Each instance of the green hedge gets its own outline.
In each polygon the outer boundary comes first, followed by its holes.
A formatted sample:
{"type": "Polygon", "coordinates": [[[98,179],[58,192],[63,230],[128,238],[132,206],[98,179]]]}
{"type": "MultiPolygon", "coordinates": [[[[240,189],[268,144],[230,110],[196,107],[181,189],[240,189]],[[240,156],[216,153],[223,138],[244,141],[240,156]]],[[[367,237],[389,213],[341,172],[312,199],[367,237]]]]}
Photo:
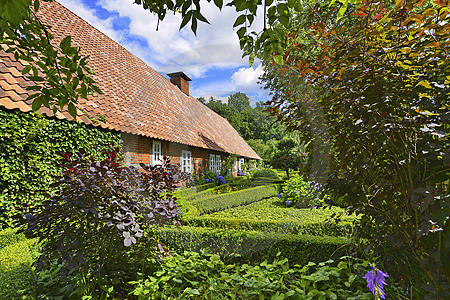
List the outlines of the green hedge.
{"type": "Polygon", "coordinates": [[[281,184],[285,181],[277,179],[276,179],[269,177],[256,177],[252,182],[253,185],[256,186],[266,185],[275,184],[281,184]]]}
{"type": "Polygon", "coordinates": [[[104,158],[107,145],[121,146],[120,136],[116,133],[75,122],[70,122],[65,120],[49,119],[32,112],[24,113],[17,110],[7,110],[0,107],[0,229],[10,227],[13,221],[13,216],[22,209],[26,209],[39,203],[43,200],[43,194],[51,191],[49,186],[54,180],[55,175],[59,174],[61,170],[58,164],[60,159],[56,152],[74,152],[83,148],[97,158],[104,158]]]}
{"type": "Polygon", "coordinates": [[[196,187],[197,192],[201,192],[206,190],[211,189],[217,186],[217,183],[213,182],[213,183],[204,184],[196,187]]]}
{"type": "Polygon", "coordinates": [[[247,230],[292,234],[305,234],[319,236],[345,236],[351,234],[351,224],[342,222],[338,224],[328,224],[324,222],[304,222],[288,220],[266,220],[244,219],[228,218],[209,216],[202,216],[198,217],[187,217],[182,219],[185,225],[200,227],[208,227],[224,229],[247,230]]]}
{"type": "Polygon", "coordinates": [[[174,194],[177,198],[188,198],[198,193],[195,187],[194,188],[190,187],[192,188],[185,188],[181,190],[177,190],[174,194]]]}
{"type": "Polygon", "coordinates": [[[0,249],[1,249],[7,246],[17,243],[26,239],[24,235],[21,233],[22,234],[17,234],[17,229],[14,229],[10,228],[5,230],[0,231],[0,249]]]}
{"type": "Polygon", "coordinates": [[[276,169],[262,169],[255,172],[252,177],[255,178],[261,177],[272,178],[277,180],[281,179],[276,169]]]}
{"type": "Polygon", "coordinates": [[[234,262],[252,263],[259,262],[266,260],[271,261],[275,259],[279,252],[281,257],[288,258],[291,263],[303,265],[310,261],[318,262],[326,260],[332,257],[337,258],[346,253],[346,246],[350,243],[349,239],[342,237],[338,237],[285,234],[250,231],[239,231],[197,227],[182,226],[180,227],[166,227],[159,229],[162,240],[173,249],[178,250],[185,250],[199,252],[202,248],[211,253],[217,254],[234,262]],[[239,254],[239,257],[235,257],[234,254],[239,254]]]}
{"type": "Polygon", "coordinates": [[[10,300],[21,299],[33,299],[33,289],[36,285],[34,278],[34,273],[31,265],[33,261],[32,255],[30,249],[35,242],[34,240],[26,240],[13,244],[12,244],[0,249],[0,299],[5,300],[12,299],[10,300]]]}
{"type": "Polygon", "coordinates": [[[201,199],[191,201],[191,205],[196,207],[203,213],[208,213],[215,212],[242,205],[248,204],[263,199],[261,198],[272,197],[278,193],[278,186],[272,185],[270,186],[263,186],[241,190],[239,191],[223,194],[218,195],[214,195],[201,199]]]}

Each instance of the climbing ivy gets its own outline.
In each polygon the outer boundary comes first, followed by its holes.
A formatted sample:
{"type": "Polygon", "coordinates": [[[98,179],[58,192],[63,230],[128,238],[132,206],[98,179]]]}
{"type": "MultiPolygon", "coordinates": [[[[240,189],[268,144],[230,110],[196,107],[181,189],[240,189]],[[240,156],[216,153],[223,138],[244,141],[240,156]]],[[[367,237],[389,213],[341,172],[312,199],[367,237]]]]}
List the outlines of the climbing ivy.
{"type": "Polygon", "coordinates": [[[119,134],[83,124],[64,120],[49,119],[35,113],[23,113],[19,111],[11,111],[0,109],[0,229],[8,227],[12,225],[14,215],[30,210],[44,199],[44,194],[51,192],[50,184],[54,182],[54,177],[61,172],[57,152],[75,152],[82,148],[87,149],[94,158],[101,159],[105,158],[105,151],[108,145],[120,146],[121,142],[119,134]]]}

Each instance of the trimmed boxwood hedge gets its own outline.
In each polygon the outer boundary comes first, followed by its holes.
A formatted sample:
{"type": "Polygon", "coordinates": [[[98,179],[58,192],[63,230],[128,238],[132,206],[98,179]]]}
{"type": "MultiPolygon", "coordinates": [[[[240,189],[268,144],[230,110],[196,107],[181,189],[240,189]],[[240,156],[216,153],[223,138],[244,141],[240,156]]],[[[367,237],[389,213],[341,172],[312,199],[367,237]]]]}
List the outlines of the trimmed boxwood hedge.
{"type": "Polygon", "coordinates": [[[228,218],[207,216],[193,217],[182,218],[185,225],[200,227],[208,227],[224,229],[245,230],[262,231],[267,232],[293,234],[304,234],[320,236],[345,236],[351,233],[351,224],[342,222],[338,224],[333,223],[329,224],[324,222],[317,222],[309,221],[305,222],[286,220],[260,220],[250,219],[228,218]]]}
{"type": "Polygon", "coordinates": [[[0,231],[0,249],[1,249],[7,246],[23,241],[26,239],[24,235],[22,233],[18,234],[16,233],[18,229],[14,229],[10,228],[5,230],[0,231]]]}
{"type": "Polygon", "coordinates": [[[175,250],[184,250],[200,252],[202,248],[208,252],[219,255],[234,262],[245,263],[257,263],[265,260],[272,261],[279,255],[284,258],[288,258],[291,263],[303,265],[310,261],[317,262],[326,260],[330,258],[338,258],[346,254],[346,247],[350,242],[349,238],[339,237],[286,234],[251,231],[239,231],[198,227],[182,226],[180,227],[165,227],[158,230],[163,241],[171,248],[175,250]]]}
{"type": "Polygon", "coordinates": [[[5,300],[26,299],[33,298],[33,289],[36,285],[34,278],[34,274],[31,265],[33,261],[31,249],[35,243],[35,240],[24,240],[17,243],[11,244],[1,249],[0,250],[0,299],[5,300]]]}
{"type": "Polygon", "coordinates": [[[210,213],[219,211],[238,206],[240,206],[261,200],[262,198],[271,197],[277,194],[279,187],[275,185],[271,185],[269,186],[263,186],[252,188],[242,190],[234,192],[224,194],[214,195],[204,198],[196,200],[190,202],[190,206],[191,205],[195,206],[201,213],[210,213]]]}

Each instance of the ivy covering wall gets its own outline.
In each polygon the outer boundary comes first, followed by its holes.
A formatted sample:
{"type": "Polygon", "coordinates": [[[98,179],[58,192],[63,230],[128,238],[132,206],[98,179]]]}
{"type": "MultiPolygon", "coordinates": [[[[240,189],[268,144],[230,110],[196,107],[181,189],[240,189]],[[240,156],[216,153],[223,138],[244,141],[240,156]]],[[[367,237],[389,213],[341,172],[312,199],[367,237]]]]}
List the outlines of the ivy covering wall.
{"type": "Polygon", "coordinates": [[[17,110],[12,111],[0,108],[0,230],[12,225],[14,215],[25,211],[39,203],[44,199],[43,194],[51,192],[50,184],[54,181],[54,177],[60,173],[61,169],[58,165],[60,158],[56,152],[73,152],[83,148],[93,156],[100,159],[105,157],[105,151],[109,145],[121,147],[122,143],[120,138],[120,134],[80,123],[64,120],[50,119],[35,113],[24,113],[17,110]]]}

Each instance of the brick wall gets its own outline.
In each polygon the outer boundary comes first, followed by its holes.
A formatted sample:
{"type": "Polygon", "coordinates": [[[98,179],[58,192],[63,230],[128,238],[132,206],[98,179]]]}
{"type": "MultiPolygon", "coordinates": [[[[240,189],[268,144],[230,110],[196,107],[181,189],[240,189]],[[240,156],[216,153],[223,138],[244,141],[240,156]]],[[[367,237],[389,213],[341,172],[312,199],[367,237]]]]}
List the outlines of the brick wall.
{"type": "MultiPolygon", "coordinates": [[[[199,172],[201,170],[209,169],[209,162],[210,154],[221,155],[222,165],[227,153],[210,150],[167,141],[161,141],[162,156],[168,156],[172,164],[181,164],[182,150],[191,151],[193,170],[194,174],[199,172]]],[[[151,163],[152,143],[152,139],[146,137],[123,133],[122,132],[123,146],[123,151],[125,152],[126,160],[130,165],[137,165],[140,163],[149,164],[151,163]]]]}

